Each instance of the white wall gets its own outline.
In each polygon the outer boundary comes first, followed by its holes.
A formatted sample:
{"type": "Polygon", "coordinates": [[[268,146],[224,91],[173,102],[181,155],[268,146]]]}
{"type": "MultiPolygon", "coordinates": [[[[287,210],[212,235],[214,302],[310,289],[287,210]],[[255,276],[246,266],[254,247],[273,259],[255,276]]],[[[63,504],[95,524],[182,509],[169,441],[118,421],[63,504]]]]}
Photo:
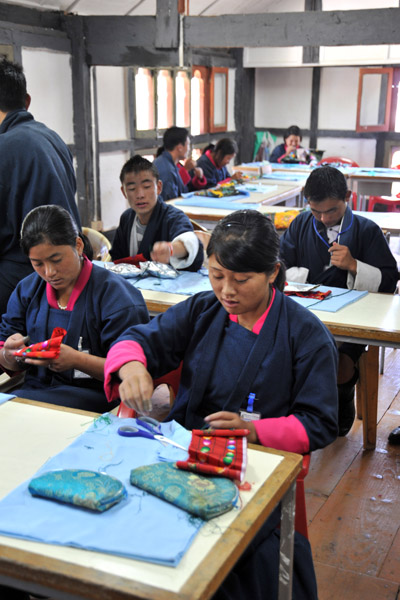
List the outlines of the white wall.
{"type": "Polygon", "coordinates": [[[310,128],[312,69],[306,68],[302,69],[288,68],[286,69],[257,69],[255,79],[255,126],[259,128],[285,128],[296,123],[301,128],[310,128]]]}
{"type": "Polygon", "coordinates": [[[126,73],[124,67],[104,66],[96,66],[97,95],[98,120],[99,124],[99,141],[107,141],[124,140],[129,138],[128,105],[128,100],[126,80],[126,73]]]}
{"type": "Polygon", "coordinates": [[[34,48],[22,48],[22,62],[27,82],[27,89],[32,99],[29,110],[37,121],[42,122],[58,133],[65,143],[74,144],[73,118],[72,71],[71,73],[70,55],[66,53],[34,48]]]}
{"type": "Polygon", "coordinates": [[[318,128],[322,129],[355,130],[356,125],[357,105],[358,88],[359,78],[359,68],[355,67],[333,67],[321,69],[320,97],[319,108],[318,128]]]}
{"type": "Polygon", "coordinates": [[[116,151],[118,152],[100,153],[100,187],[101,211],[103,226],[103,230],[107,231],[118,226],[120,217],[123,211],[129,206],[120,189],[121,186],[119,176],[122,167],[129,157],[127,152],[116,151]]]}

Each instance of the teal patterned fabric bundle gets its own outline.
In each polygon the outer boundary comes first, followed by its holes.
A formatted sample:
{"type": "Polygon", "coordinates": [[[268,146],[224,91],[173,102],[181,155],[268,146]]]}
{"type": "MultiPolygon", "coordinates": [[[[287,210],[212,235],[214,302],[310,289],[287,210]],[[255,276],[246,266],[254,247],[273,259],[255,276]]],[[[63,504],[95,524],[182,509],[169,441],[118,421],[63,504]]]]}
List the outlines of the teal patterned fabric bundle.
{"type": "Polygon", "coordinates": [[[96,511],[103,512],[126,497],[127,493],[125,488],[119,480],[109,475],[89,470],[73,469],[62,469],[47,472],[42,475],[31,480],[29,487],[30,493],[34,496],[38,496],[90,509],[96,511]]]}
{"type": "Polygon", "coordinates": [[[162,462],[139,467],[131,471],[130,480],[132,484],[205,520],[211,519],[232,509],[235,505],[238,498],[238,489],[234,482],[226,478],[205,476],[199,475],[178,469],[174,463],[162,462]]]}

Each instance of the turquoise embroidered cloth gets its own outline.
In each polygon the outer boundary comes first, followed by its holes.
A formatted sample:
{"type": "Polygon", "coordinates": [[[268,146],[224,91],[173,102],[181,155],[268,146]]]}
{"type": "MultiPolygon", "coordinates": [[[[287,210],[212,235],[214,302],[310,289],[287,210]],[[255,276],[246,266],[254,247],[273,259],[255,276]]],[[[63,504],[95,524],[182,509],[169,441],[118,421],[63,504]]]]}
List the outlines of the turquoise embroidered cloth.
{"type": "Polygon", "coordinates": [[[78,506],[102,512],[110,508],[127,496],[126,490],[122,483],[117,479],[108,475],[88,470],[78,469],[62,469],[47,472],[31,480],[28,487],[29,491],[33,496],[37,496],[78,506]]]}
{"type": "Polygon", "coordinates": [[[238,496],[238,488],[229,478],[204,476],[186,471],[179,470],[174,464],[164,462],[140,467],[131,471],[130,480],[132,484],[153,494],[205,520],[211,519],[232,509],[236,503],[238,496]]]}
{"type": "MultiPolygon", "coordinates": [[[[107,413],[92,423],[88,429],[60,453],[48,460],[39,471],[37,475],[56,469],[84,469],[107,473],[121,481],[127,490],[127,497],[105,512],[96,512],[41,498],[31,496],[28,489],[29,481],[23,483],[0,501],[0,534],[52,544],[72,546],[80,548],[125,556],[136,559],[171,566],[177,565],[204,522],[179,508],[132,486],[129,481],[131,470],[146,464],[151,464],[163,459],[172,461],[185,460],[189,453],[171,446],[165,447],[157,440],[135,437],[122,437],[116,432],[121,425],[136,425],[135,419],[121,419],[107,413]]],[[[190,445],[191,433],[173,421],[161,424],[162,433],[185,447],[190,445]]]]}

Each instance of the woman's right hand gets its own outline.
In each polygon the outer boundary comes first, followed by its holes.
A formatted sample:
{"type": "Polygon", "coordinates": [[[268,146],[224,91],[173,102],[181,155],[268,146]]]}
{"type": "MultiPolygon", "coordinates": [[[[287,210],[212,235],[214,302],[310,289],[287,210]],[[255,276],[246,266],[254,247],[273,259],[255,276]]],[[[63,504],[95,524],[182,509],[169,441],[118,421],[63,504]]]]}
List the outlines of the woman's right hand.
{"type": "Polygon", "coordinates": [[[27,345],[27,338],[23,336],[19,333],[17,333],[10,336],[5,342],[2,351],[2,358],[1,363],[6,369],[13,370],[19,370],[19,362],[25,362],[21,359],[17,360],[14,355],[14,352],[21,349],[27,345]]]}
{"type": "Polygon", "coordinates": [[[151,398],[154,390],[153,380],[150,374],[142,363],[138,361],[132,361],[122,366],[119,371],[119,375],[122,381],[119,387],[119,393],[121,401],[127,406],[142,414],[152,410],[151,398]]]}

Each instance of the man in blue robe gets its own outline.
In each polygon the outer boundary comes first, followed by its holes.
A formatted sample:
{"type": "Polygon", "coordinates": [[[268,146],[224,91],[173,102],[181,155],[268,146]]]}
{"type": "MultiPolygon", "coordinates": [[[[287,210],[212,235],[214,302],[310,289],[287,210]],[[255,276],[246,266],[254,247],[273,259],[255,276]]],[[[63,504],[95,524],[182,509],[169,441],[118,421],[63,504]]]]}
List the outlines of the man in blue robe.
{"type": "MultiPolygon", "coordinates": [[[[384,236],[381,230],[373,221],[354,214],[347,205],[351,192],[347,190],[346,178],[339,170],[326,165],[313,171],[306,182],[304,194],[311,209],[299,215],[292,223],[281,239],[281,256],[287,267],[287,281],[315,283],[349,289],[366,290],[373,292],[393,293],[398,279],[397,265],[384,236]]],[[[355,417],[354,398],[355,384],[358,378],[356,363],[363,350],[363,346],[345,343],[339,347],[338,389],[339,393],[339,435],[346,435],[352,426],[355,417]]]]}
{"type": "Polygon", "coordinates": [[[183,193],[203,187],[207,184],[201,168],[195,167],[193,179],[186,185],[183,181],[178,168],[178,162],[186,159],[189,150],[190,142],[189,134],[187,129],[174,126],[166,130],[163,137],[163,152],[155,159],[154,163],[159,173],[163,186],[160,196],[164,201],[176,198],[183,193]]]}
{"type": "Polygon", "coordinates": [[[134,262],[152,260],[168,264],[177,269],[196,271],[202,266],[203,258],[203,246],[196,236],[189,218],[179,209],[163,202],[160,196],[163,189],[163,185],[155,165],[137,154],[127,161],[123,167],[120,174],[121,190],[131,206],[121,216],[110,253],[113,260],[128,258],[132,258],[134,262]]]}
{"type": "Polygon", "coordinates": [[[32,272],[32,267],[20,249],[19,236],[23,218],[36,206],[47,204],[58,204],[70,212],[80,228],[80,218],[75,200],[76,182],[71,154],[68,148],[58,135],[43,124],[36,121],[27,110],[31,100],[26,90],[26,82],[22,67],[5,59],[0,62],[0,205],[2,217],[0,225],[0,272],[2,280],[0,290],[0,315],[6,311],[8,299],[18,282],[32,272]]]}

